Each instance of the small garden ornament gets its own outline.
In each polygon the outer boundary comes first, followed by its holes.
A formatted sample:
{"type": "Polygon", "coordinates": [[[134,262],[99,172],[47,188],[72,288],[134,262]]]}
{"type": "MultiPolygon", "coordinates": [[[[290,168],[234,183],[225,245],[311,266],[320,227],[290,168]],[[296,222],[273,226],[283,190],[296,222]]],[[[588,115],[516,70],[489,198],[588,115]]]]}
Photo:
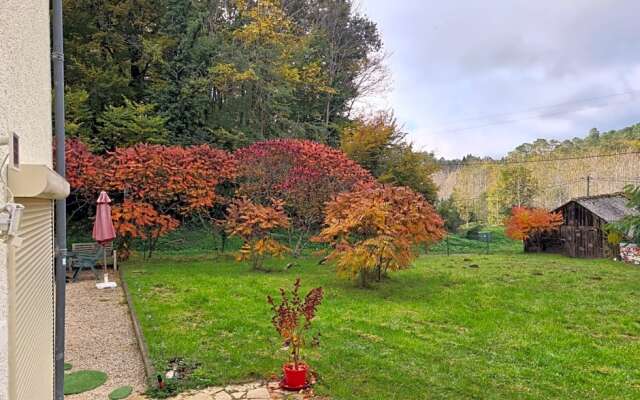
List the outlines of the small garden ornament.
{"type": "Polygon", "coordinates": [[[317,345],[319,341],[319,335],[310,337],[311,322],[315,317],[317,309],[323,298],[323,289],[319,287],[311,290],[302,301],[299,294],[300,284],[300,277],[295,282],[293,290],[289,293],[284,289],[280,289],[281,298],[278,302],[268,295],[268,302],[272,308],[273,314],[272,323],[290,351],[290,361],[282,366],[284,376],[281,385],[285,390],[301,390],[309,385],[308,373],[310,368],[301,358],[301,349],[308,344],[317,345]]]}

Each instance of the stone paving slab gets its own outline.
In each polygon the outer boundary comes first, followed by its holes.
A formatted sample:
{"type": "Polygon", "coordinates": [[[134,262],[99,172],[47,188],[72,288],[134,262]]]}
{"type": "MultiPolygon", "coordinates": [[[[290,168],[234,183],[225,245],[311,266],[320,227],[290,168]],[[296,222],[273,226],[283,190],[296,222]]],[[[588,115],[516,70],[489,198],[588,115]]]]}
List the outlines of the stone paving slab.
{"type": "MultiPolygon", "coordinates": [[[[325,398],[315,397],[311,391],[291,392],[280,390],[278,382],[267,382],[257,381],[244,384],[229,385],[224,387],[211,387],[201,390],[182,393],[171,399],[173,400],[329,400],[325,398]]],[[[132,400],[149,400],[146,396],[138,395],[129,399],[132,400]]]]}

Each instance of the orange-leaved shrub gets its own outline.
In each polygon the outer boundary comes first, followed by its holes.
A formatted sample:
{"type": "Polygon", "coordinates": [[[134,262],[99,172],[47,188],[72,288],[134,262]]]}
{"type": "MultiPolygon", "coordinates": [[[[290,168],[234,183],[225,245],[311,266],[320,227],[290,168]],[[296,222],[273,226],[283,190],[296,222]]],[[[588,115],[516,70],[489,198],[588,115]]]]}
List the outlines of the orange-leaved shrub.
{"type": "Polygon", "coordinates": [[[128,215],[144,215],[148,225],[127,224],[125,233],[120,225],[125,219],[116,220],[116,228],[121,235],[121,242],[125,247],[130,240],[135,238],[146,239],[145,251],[151,256],[159,237],[177,228],[181,219],[192,214],[210,209],[219,200],[215,188],[221,183],[235,178],[236,164],[232,156],[226,152],[206,145],[190,147],[138,144],[128,148],[118,148],[105,156],[104,187],[117,199],[121,199],[123,211],[128,208],[128,215]],[[157,234],[149,235],[149,229],[157,234]]]}
{"type": "Polygon", "coordinates": [[[539,208],[515,207],[511,210],[511,215],[505,220],[506,234],[511,239],[524,241],[531,240],[539,244],[542,234],[556,230],[563,222],[563,218],[561,213],[555,213],[539,208]]]}
{"type": "Polygon", "coordinates": [[[222,200],[216,190],[219,185],[235,180],[237,168],[235,160],[230,153],[205,145],[189,147],[140,144],[126,148],[119,148],[102,155],[92,154],[85,145],[77,140],[69,140],[66,144],[67,166],[67,178],[71,185],[74,213],[83,207],[85,211],[83,217],[90,218],[99,192],[103,190],[108,192],[113,202],[114,221],[118,237],[118,245],[125,255],[133,239],[144,240],[146,255],[151,255],[159,237],[177,228],[183,218],[195,213],[206,212],[222,200]]]}
{"type": "Polygon", "coordinates": [[[231,202],[227,210],[227,215],[225,225],[229,235],[238,237],[244,241],[237,257],[238,261],[248,260],[254,270],[263,270],[263,262],[268,255],[276,256],[281,255],[289,249],[273,238],[273,233],[279,229],[285,229],[289,227],[289,220],[284,211],[282,201],[273,199],[272,205],[268,206],[255,203],[243,196],[231,202]]]}
{"type": "Polygon", "coordinates": [[[112,217],[120,245],[120,256],[126,259],[130,253],[130,243],[131,239],[136,238],[145,241],[145,247],[148,251],[150,256],[159,238],[174,230],[180,225],[179,221],[168,215],[160,214],[152,205],[142,202],[134,202],[130,200],[126,200],[122,203],[116,204],[112,209],[112,217]]]}
{"type": "Polygon", "coordinates": [[[341,194],[327,204],[325,212],[325,227],[313,240],[330,244],[333,249],[328,258],[336,262],[338,273],[351,278],[359,278],[362,286],[366,285],[369,277],[374,276],[379,280],[387,272],[408,268],[417,255],[416,246],[421,244],[427,246],[441,240],[445,234],[444,223],[433,207],[420,195],[405,187],[378,186],[365,188],[351,192],[341,194]]]}

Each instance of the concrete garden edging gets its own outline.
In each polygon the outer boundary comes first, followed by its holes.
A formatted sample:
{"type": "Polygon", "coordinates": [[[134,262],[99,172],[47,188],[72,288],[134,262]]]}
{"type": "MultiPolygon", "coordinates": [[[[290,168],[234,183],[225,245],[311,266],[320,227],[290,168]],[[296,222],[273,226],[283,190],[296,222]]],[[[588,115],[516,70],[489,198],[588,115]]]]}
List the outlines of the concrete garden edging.
{"type": "Polygon", "coordinates": [[[148,384],[151,388],[154,384],[154,379],[156,375],[156,372],[150,359],[148,352],[148,348],[136,313],[134,308],[129,290],[124,278],[124,272],[125,268],[121,267],[119,271],[121,285],[124,292],[128,307],[136,338],[146,372],[148,384]]]}

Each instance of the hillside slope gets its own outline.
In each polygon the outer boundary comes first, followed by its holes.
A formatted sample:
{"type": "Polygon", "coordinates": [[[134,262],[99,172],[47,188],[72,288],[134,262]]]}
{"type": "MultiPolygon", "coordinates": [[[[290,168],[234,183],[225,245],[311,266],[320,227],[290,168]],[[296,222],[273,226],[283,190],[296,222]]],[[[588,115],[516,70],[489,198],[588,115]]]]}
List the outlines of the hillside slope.
{"type": "Polygon", "coordinates": [[[517,165],[527,169],[537,183],[537,190],[531,205],[551,209],[574,197],[609,193],[621,191],[627,184],[640,184],[640,123],[626,128],[601,134],[594,128],[586,138],[577,138],[561,142],[541,139],[519,146],[501,160],[481,160],[470,156],[460,161],[451,161],[441,160],[442,168],[432,176],[439,189],[438,193],[440,200],[453,196],[464,218],[493,222],[498,222],[501,218],[499,209],[496,204],[494,192],[501,172],[509,166],[517,165]]]}

